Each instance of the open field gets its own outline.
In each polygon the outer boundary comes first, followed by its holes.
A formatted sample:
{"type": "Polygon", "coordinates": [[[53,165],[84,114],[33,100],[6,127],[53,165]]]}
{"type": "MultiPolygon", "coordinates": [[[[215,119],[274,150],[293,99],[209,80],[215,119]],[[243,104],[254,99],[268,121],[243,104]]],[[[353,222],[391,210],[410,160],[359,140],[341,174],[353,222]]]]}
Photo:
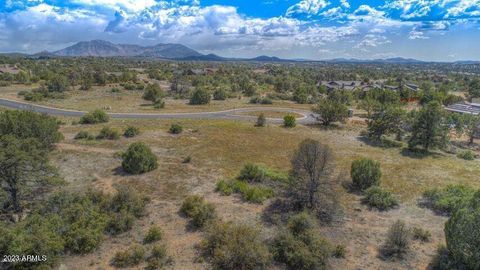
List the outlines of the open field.
{"type": "MultiPolygon", "coordinates": [[[[151,102],[147,101],[142,98],[143,90],[122,90],[116,93],[111,91],[112,87],[122,88],[117,86],[94,86],[89,91],[76,90],[67,92],[65,99],[51,99],[35,102],[37,104],[59,108],[86,111],[90,111],[96,109],[108,108],[108,112],[129,112],[152,113],[195,112],[219,111],[239,108],[256,107],[260,106],[265,107],[279,107],[303,109],[310,109],[311,105],[299,104],[289,101],[275,100],[274,104],[266,105],[250,104],[248,97],[236,98],[232,98],[223,101],[211,100],[210,104],[195,106],[189,105],[187,99],[181,99],[165,98],[165,108],[159,109],[155,109],[151,102]]],[[[38,86],[32,85],[28,86],[20,85],[13,85],[6,87],[0,87],[0,97],[21,101],[25,100],[17,93],[23,90],[31,90],[38,86]]]]}
{"type": "MultiPolygon", "coordinates": [[[[346,192],[343,188],[339,187],[345,212],[344,222],[331,227],[323,227],[322,232],[333,242],[346,244],[347,248],[346,260],[332,260],[332,269],[424,269],[431,259],[438,244],[443,243],[443,224],[446,218],[434,215],[431,211],[417,206],[417,200],[422,192],[427,188],[444,186],[451,183],[460,183],[480,187],[476,178],[480,173],[480,164],[476,161],[465,161],[448,154],[436,154],[420,159],[408,155],[400,148],[382,148],[371,146],[362,141],[358,135],[363,126],[353,124],[337,129],[322,129],[316,126],[287,129],[271,124],[264,128],[254,128],[252,123],[228,121],[186,120],[176,121],[184,127],[184,132],[179,135],[169,135],[168,129],[172,121],[162,120],[115,120],[107,124],[91,126],[66,125],[61,128],[66,137],[51,156],[68,183],[67,189],[81,190],[92,187],[111,192],[116,184],[122,183],[131,185],[148,194],[153,199],[148,208],[149,215],[138,222],[132,231],[108,240],[94,253],[81,257],[68,257],[63,263],[70,269],[89,269],[108,268],[113,251],[125,248],[135,241],[141,241],[141,236],[151,224],[159,225],[165,232],[170,254],[175,258],[174,269],[206,269],[207,265],[196,261],[196,245],[200,240],[200,233],[186,230],[186,219],[179,216],[178,211],[182,200],[188,194],[201,194],[216,205],[221,219],[256,224],[261,223],[261,214],[267,203],[260,205],[245,203],[235,196],[223,197],[214,192],[215,184],[219,179],[234,177],[246,162],[259,162],[285,172],[290,166],[290,157],[300,141],[305,138],[313,138],[331,146],[335,156],[339,181],[349,181],[349,170],[352,159],[364,156],[380,161],[383,173],[382,184],[400,198],[400,208],[386,212],[371,211],[359,203],[360,197],[346,192]],[[388,226],[398,218],[404,219],[409,226],[417,225],[429,229],[432,233],[433,240],[427,244],[414,243],[414,252],[402,261],[384,261],[378,257],[378,247],[384,240],[388,226]],[[116,153],[125,150],[130,143],[136,141],[142,141],[148,144],[159,158],[159,169],[139,176],[124,175],[119,168],[121,161],[116,153]],[[95,134],[105,125],[121,132],[128,125],[138,126],[142,133],[138,137],[113,141],[76,141],[72,138],[79,130],[87,130],[95,134]],[[184,165],[181,160],[190,155],[193,161],[184,165]]],[[[62,118],[67,124],[74,119],[62,118]]],[[[267,226],[263,233],[272,234],[267,226]]]]}

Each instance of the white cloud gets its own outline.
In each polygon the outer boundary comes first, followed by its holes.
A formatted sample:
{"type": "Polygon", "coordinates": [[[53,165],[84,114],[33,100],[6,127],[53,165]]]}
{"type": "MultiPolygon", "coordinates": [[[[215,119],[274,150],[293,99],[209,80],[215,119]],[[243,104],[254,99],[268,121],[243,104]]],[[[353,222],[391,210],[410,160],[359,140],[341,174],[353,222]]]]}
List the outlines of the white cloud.
{"type": "Polygon", "coordinates": [[[368,51],[368,48],[375,47],[379,47],[377,46],[388,44],[392,42],[389,39],[384,36],[376,34],[366,34],[363,38],[358,44],[353,47],[364,51],[368,51]]]}
{"type": "Polygon", "coordinates": [[[101,6],[110,8],[115,9],[125,9],[131,11],[140,11],[154,6],[158,3],[154,0],[72,0],[71,2],[73,3],[90,6],[101,6]]]}
{"type": "Polygon", "coordinates": [[[350,2],[349,4],[348,0],[340,0],[341,6],[348,9],[350,8],[350,2]]]}
{"type": "Polygon", "coordinates": [[[291,16],[295,14],[303,14],[314,15],[318,14],[321,10],[327,7],[330,3],[326,0],[301,0],[301,1],[294,5],[288,8],[288,9],[286,13],[287,16],[291,16]]]}

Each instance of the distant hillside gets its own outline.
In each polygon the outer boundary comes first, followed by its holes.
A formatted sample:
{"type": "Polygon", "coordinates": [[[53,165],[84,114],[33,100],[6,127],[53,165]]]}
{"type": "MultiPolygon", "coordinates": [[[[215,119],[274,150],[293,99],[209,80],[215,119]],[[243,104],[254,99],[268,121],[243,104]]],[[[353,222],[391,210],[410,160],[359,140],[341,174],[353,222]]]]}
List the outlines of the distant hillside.
{"type": "Polygon", "coordinates": [[[102,40],[93,40],[91,41],[81,42],[61,50],[53,52],[52,54],[57,56],[80,57],[90,56],[97,57],[149,57],[173,59],[203,56],[200,53],[183,45],[177,44],[159,44],[152,46],[144,46],[125,44],[116,44],[102,40]]]}

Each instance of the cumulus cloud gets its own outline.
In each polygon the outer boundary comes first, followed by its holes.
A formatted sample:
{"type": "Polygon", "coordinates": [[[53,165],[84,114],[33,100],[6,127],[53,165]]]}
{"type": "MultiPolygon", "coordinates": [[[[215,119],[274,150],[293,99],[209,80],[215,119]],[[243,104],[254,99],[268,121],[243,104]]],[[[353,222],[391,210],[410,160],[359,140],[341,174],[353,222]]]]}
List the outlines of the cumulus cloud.
{"type": "Polygon", "coordinates": [[[318,14],[321,10],[327,7],[330,3],[326,0],[301,0],[301,1],[294,5],[288,8],[287,12],[286,13],[287,16],[291,16],[295,14],[301,14],[314,15],[318,14]]]}
{"type": "Polygon", "coordinates": [[[106,39],[113,42],[145,44],[166,43],[181,43],[203,52],[208,52],[232,54],[242,53],[246,54],[270,52],[298,52],[311,51],[317,53],[330,47],[330,53],[338,52],[344,54],[361,50],[364,54],[369,51],[377,53],[382,46],[392,47],[396,36],[402,36],[412,42],[440,35],[461,22],[466,25],[476,16],[478,21],[479,0],[388,0],[382,5],[364,4],[351,6],[348,0],[329,1],[325,0],[301,0],[286,10],[279,11],[278,15],[266,18],[241,13],[236,7],[224,5],[201,5],[199,0],[73,0],[64,5],[55,5],[56,1],[25,0],[7,2],[11,9],[5,12],[0,11],[0,50],[36,52],[45,49],[56,49],[81,41],[92,39],[106,39]]]}

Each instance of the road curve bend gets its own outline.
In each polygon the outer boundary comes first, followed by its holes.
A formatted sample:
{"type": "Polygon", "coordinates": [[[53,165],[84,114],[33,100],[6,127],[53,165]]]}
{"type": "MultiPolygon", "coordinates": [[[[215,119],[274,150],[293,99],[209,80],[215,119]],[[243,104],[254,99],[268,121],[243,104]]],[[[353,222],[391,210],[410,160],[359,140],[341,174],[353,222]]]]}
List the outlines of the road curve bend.
{"type": "MultiPolygon", "coordinates": [[[[239,108],[221,111],[203,112],[181,113],[107,113],[111,118],[124,119],[222,119],[231,120],[254,121],[257,116],[242,115],[238,113],[262,111],[278,111],[294,113],[302,115],[302,117],[297,119],[297,123],[302,124],[311,124],[316,122],[316,116],[312,112],[305,110],[289,108],[263,107],[249,107],[247,108],[239,108]]],[[[33,104],[9,99],[0,98],[0,106],[6,107],[11,109],[26,110],[56,116],[80,117],[87,113],[82,111],[63,109],[33,104]]],[[[275,118],[267,118],[267,121],[273,123],[279,123],[283,122],[283,119],[275,118]]]]}

